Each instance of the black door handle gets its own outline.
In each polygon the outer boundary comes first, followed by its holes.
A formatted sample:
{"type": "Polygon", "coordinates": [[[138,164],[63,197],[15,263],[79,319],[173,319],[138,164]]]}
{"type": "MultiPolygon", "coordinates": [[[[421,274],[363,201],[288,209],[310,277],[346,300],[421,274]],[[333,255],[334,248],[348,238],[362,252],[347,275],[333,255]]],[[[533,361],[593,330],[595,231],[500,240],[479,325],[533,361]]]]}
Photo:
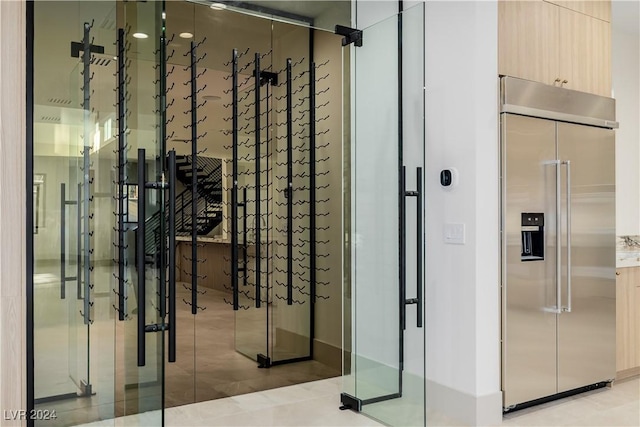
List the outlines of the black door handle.
{"type": "Polygon", "coordinates": [[[60,298],[65,300],[66,292],[65,287],[67,278],[65,269],[66,265],[66,250],[65,246],[66,222],[66,192],[65,183],[61,183],[61,202],[60,207],[61,211],[60,242],[61,253],[60,268],[60,298]]]}
{"type": "Polygon", "coordinates": [[[66,281],[78,280],[78,276],[74,277],[67,277],[66,274],[66,222],[66,205],[77,205],[77,201],[72,201],[66,200],[66,184],[61,182],[61,197],[60,201],[61,217],[61,228],[60,226],[61,233],[60,246],[61,252],[60,275],[60,284],[61,282],[60,296],[61,300],[66,298],[66,281]]]}
{"type": "Polygon", "coordinates": [[[423,237],[423,199],[422,176],[422,168],[418,167],[416,172],[417,178],[417,208],[416,219],[417,237],[416,265],[417,273],[416,271],[417,300],[417,327],[420,328],[423,326],[423,290],[422,286],[423,266],[423,247],[422,243],[423,237]]]}
{"type": "Polygon", "coordinates": [[[146,292],[145,273],[145,241],[146,199],[146,174],[145,149],[138,149],[137,178],[138,191],[137,212],[136,249],[137,279],[137,285],[138,289],[137,296],[137,360],[138,366],[145,366],[146,343],[145,338],[145,321],[146,316],[145,307],[146,292]]]}
{"type": "MultiPolygon", "coordinates": [[[[175,202],[176,162],[175,151],[169,151],[168,165],[169,185],[163,182],[146,182],[145,149],[138,149],[138,195],[137,218],[138,225],[136,233],[136,256],[138,285],[137,306],[138,315],[137,324],[137,352],[138,366],[145,366],[146,343],[144,334],[148,332],[169,331],[169,362],[176,362],[176,293],[175,284],[176,280],[175,227],[175,202]],[[169,266],[169,322],[165,323],[163,318],[162,323],[146,325],[146,305],[145,261],[146,257],[145,244],[146,222],[146,188],[164,190],[168,187],[169,191],[169,222],[168,220],[169,248],[168,260],[169,266]]],[[[164,298],[164,294],[161,290],[160,298],[164,298]]]]}
{"type": "Polygon", "coordinates": [[[77,299],[79,300],[83,298],[82,293],[82,242],[81,236],[82,226],[82,214],[81,210],[82,196],[82,184],[78,182],[77,191],[77,217],[76,226],[77,230],[76,245],[76,272],[77,294],[77,299]]]}
{"type": "Polygon", "coordinates": [[[169,327],[168,362],[176,362],[176,232],[175,228],[176,220],[176,212],[175,208],[176,200],[176,153],[172,149],[169,153],[168,167],[169,195],[168,242],[169,248],[168,247],[169,290],[169,306],[168,321],[169,327]]]}
{"type": "Polygon", "coordinates": [[[401,247],[402,259],[406,260],[406,222],[405,218],[407,197],[416,197],[417,202],[416,225],[416,243],[417,247],[416,254],[416,288],[417,297],[406,299],[406,274],[404,270],[406,267],[403,262],[401,274],[400,299],[402,308],[401,313],[401,319],[402,329],[406,329],[406,305],[417,305],[417,327],[421,328],[423,325],[423,295],[422,282],[423,268],[422,264],[423,252],[422,242],[423,228],[422,220],[423,211],[422,167],[417,167],[416,172],[417,182],[416,187],[416,191],[406,191],[406,167],[403,166],[401,180],[401,184],[403,191],[403,197],[401,203],[401,247]]]}

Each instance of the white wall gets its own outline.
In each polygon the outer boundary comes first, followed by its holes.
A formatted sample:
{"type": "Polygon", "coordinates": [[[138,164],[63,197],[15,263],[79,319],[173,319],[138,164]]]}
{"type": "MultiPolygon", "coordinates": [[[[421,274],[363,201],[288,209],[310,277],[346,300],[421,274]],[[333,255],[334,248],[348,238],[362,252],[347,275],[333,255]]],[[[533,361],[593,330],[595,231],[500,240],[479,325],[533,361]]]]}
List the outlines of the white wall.
{"type": "Polygon", "coordinates": [[[497,3],[493,1],[473,2],[442,1],[427,2],[426,13],[426,245],[426,291],[428,404],[452,416],[477,425],[501,421],[500,368],[499,205],[498,73],[497,68],[497,3]],[[447,223],[463,223],[466,227],[466,245],[444,244],[442,227],[447,223]],[[439,183],[440,169],[454,167],[459,171],[459,183],[455,188],[444,190],[439,183]],[[452,399],[438,399],[446,394],[452,399]]]}
{"type": "Polygon", "coordinates": [[[616,100],[616,115],[620,126],[616,133],[616,227],[617,235],[640,235],[640,75],[640,34],[638,30],[640,17],[640,3],[636,1],[612,1],[612,78],[613,94],[616,100]]]}

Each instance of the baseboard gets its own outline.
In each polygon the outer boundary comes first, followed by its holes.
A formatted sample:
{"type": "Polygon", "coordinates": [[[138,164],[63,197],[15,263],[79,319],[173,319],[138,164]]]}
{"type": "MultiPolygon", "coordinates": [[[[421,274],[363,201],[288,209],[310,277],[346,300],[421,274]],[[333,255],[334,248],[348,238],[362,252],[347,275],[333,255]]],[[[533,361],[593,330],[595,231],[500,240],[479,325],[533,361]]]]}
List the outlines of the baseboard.
{"type": "Polygon", "coordinates": [[[640,376],[640,366],[638,367],[632,368],[624,370],[618,371],[616,374],[616,381],[619,381],[628,379],[633,377],[640,376]]]}
{"type": "Polygon", "coordinates": [[[338,371],[342,372],[342,350],[341,348],[316,339],[314,339],[314,359],[338,371]]]}
{"type": "Polygon", "coordinates": [[[475,426],[501,425],[502,421],[502,392],[500,391],[486,395],[480,396],[474,396],[427,379],[426,392],[427,411],[432,413],[436,418],[441,416],[459,423],[462,425],[475,426]]]}
{"type": "Polygon", "coordinates": [[[292,359],[293,358],[309,356],[309,337],[304,335],[300,334],[284,329],[276,327],[275,330],[275,340],[273,344],[281,351],[285,351],[291,354],[292,359]]]}
{"type": "MultiPolygon", "coordinates": [[[[341,348],[314,338],[313,359],[341,372],[342,370],[342,352],[341,348]]],[[[301,356],[308,355],[309,349],[309,337],[280,328],[276,328],[276,342],[280,346],[287,349],[293,354],[301,356]]]]}

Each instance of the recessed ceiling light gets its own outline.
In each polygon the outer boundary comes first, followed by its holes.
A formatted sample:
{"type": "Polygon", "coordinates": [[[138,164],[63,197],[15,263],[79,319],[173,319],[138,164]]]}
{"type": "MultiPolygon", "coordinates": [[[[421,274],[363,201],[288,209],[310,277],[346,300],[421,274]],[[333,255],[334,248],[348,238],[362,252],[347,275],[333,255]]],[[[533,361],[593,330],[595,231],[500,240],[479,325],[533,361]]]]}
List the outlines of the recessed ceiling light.
{"type": "Polygon", "coordinates": [[[221,98],[220,96],[212,95],[204,95],[203,98],[204,100],[215,101],[220,100],[221,98]]]}
{"type": "Polygon", "coordinates": [[[212,3],[210,6],[211,9],[217,10],[221,10],[226,9],[226,5],[225,4],[216,2],[217,3],[212,3]]]}
{"type": "Polygon", "coordinates": [[[139,39],[145,39],[149,37],[146,33],[136,32],[137,33],[133,33],[133,37],[139,39]]]}
{"type": "Polygon", "coordinates": [[[193,38],[193,34],[188,32],[183,32],[179,34],[179,37],[186,39],[188,39],[193,38]]]}

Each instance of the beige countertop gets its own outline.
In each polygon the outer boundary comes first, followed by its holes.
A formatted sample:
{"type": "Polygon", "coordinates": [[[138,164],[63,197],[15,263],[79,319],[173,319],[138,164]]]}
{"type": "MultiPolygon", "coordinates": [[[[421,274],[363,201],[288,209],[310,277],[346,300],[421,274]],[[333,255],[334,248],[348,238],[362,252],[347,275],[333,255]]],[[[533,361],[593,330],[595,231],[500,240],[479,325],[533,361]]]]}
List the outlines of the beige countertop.
{"type": "Polygon", "coordinates": [[[616,268],[635,267],[640,267],[640,250],[632,251],[620,251],[620,250],[616,252],[616,268]]]}
{"type": "MultiPolygon", "coordinates": [[[[198,242],[206,243],[229,244],[232,242],[228,239],[223,239],[219,237],[198,236],[197,239],[198,242]]],[[[192,237],[190,236],[176,236],[176,241],[181,242],[190,242],[192,241],[192,237]]]]}

